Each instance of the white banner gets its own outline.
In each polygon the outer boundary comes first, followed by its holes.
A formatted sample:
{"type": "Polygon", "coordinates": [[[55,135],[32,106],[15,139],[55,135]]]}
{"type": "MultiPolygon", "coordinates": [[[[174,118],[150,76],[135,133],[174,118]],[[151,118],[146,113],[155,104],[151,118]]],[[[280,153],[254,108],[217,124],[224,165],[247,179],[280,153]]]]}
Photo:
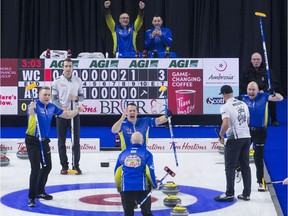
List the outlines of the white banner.
{"type": "MultiPolygon", "coordinates": [[[[185,153],[210,152],[217,152],[218,150],[218,146],[219,144],[218,139],[210,138],[176,138],[178,139],[174,139],[175,144],[177,153],[185,153]]],[[[149,138],[147,149],[152,152],[161,152],[165,153],[169,152],[173,152],[173,146],[170,138],[149,138]]]]}
{"type": "MultiPolygon", "coordinates": [[[[85,153],[86,152],[99,152],[100,150],[100,139],[98,138],[81,138],[80,141],[80,146],[81,152],[85,153]]],[[[7,149],[7,153],[15,153],[21,149],[22,147],[26,147],[24,138],[22,139],[0,139],[1,146],[3,149],[3,147],[7,149]]],[[[50,144],[51,153],[58,152],[58,146],[57,142],[58,142],[56,138],[52,138],[50,144]]],[[[72,152],[72,147],[71,140],[67,138],[66,144],[66,148],[67,152],[72,152]]]]}

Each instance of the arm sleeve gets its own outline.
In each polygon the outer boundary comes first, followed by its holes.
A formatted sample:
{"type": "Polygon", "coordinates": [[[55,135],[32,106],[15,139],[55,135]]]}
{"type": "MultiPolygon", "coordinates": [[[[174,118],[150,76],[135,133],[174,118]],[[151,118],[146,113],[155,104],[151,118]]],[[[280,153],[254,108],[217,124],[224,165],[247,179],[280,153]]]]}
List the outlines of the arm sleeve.
{"type": "Polygon", "coordinates": [[[122,188],[121,186],[122,184],[122,165],[120,163],[119,158],[118,158],[114,171],[115,182],[116,186],[118,192],[121,192],[122,188]]]}
{"type": "Polygon", "coordinates": [[[226,108],[222,106],[220,109],[220,113],[221,113],[222,120],[227,117],[229,118],[229,114],[226,109],[226,108]]]}
{"type": "Polygon", "coordinates": [[[164,35],[162,32],[162,35],[160,37],[163,43],[163,41],[167,44],[163,44],[166,46],[167,45],[169,47],[171,47],[172,43],[172,33],[170,29],[166,28],[165,27],[165,31],[164,35]]]}
{"type": "Polygon", "coordinates": [[[59,108],[59,107],[54,104],[52,105],[55,106],[54,112],[54,116],[55,115],[59,116],[65,111],[59,108]]]}
{"type": "Polygon", "coordinates": [[[139,10],[139,12],[136,20],[135,21],[134,26],[136,34],[140,29],[143,23],[143,10],[139,10]]]}
{"type": "Polygon", "coordinates": [[[145,49],[147,50],[151,50],[151,49],[153,46],[155,39],[151,37],[150,36],[151,30],[147,30],[145,34],[145,49]]]}
{"type": "Polygon", "coordinates": [[[149,151],[147,154],[146,171],[146,175],[149,183],[153,188],[157,188],[157,183],[155,175],[154,168],[153,156],[149,151]]]}
{"type": "Polygon", "coordinates": [[[78,101],[80,102],[84,101],[84,95],[83,86],[83,82],[81,79],[80,85],[78,91],[78,101]]]}
{"type": "Polygon", "coordinates": [[[59,92],[57,88],[57,85],[54,81],[52,84],[52,103],[54,104],[59,108],[63,107],[62,106],[62,105],[59,101],[59,92]]]}
{"type": "Polygon", "coordinates": [[[110,31],[113,32],[115,31],[115,22],[111,14],[111,11],[108,9],[107,8],[105,15],[106,23],[110,31]]]}

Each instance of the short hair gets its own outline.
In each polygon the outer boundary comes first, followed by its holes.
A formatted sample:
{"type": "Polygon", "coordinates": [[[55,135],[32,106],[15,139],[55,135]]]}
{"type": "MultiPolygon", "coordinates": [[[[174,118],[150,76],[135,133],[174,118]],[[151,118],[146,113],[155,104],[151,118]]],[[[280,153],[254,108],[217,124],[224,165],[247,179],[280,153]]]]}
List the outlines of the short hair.
{"type": "Polygon", "coordinates": [[[48,86],[43,86],[45,87],[41,87],[39,91],[39,93],[44,90],[48,90],[51,91],[51,88],[48,86]]]}
{"type": "Polygon", "coordinates": [[[131,102],[132,103],[128,103],[127,106],[128,107],[129,106],[133,106],[137,107],[137,105],[135,103],[131,102]]]}
{"type": "Polygon", "coordinates": [[[72,62],[72,59],[71,58],[67,58],[62,62],[66,62],[64,61],[68,62],[72,62]]]}
{"type": "Polygon", "coordinates": [[[160,14],[155,14],[152,19],[155,17],[160,17],[162,21],[162,18],[160,14]]]}

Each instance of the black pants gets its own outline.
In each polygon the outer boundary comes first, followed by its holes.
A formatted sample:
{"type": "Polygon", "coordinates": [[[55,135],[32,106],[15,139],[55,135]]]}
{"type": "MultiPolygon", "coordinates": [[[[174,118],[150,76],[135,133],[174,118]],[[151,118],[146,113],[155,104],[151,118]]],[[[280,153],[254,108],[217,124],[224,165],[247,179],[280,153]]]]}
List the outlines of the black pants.
{"type": "MultiPolygon", "coordinates": [[[[71,129],[71,119],[65,119],[57,116],[56,120],[58,137],[58,148],[61,166],[64,167],[68,168],[68,159],[66,151],[66,139],[67,129],[71,129]]],[[[80,156],[80,115],[78,115],[74,117],[74,145],[72,148],[72,150],[74,154],[74,161],[72,161],[73,166],[79,166],[80,156]]]]}
{"type": "Polygon", "coordinates": [[[26,135],[25,142],[31,167],[31,170],[29,184],[29,192],[28,196],[31,200],[32,199],[36,198],[38,194],[42,194],[45,193],[45,186],[47,182],[48,178],[48,176],[52,168],[51,153],[49,144],[50,140],[50,139],[47,138],[42,141],[44,156],[46,164],[46,166],[43,166],[43,162],[40,147],[40,143],[38,138],[32,136],[26,135]],[[41,163],[41,168],[40,166],[41,163]]]}
{"type": "Polygon", "coordinates": [[[256,171],[257,183],[262,183],[262,178],[264,178],[264,149],[266,141],[267,133],[267,129],[265,128],[250,128],[250,133],[252,138],[254,153],[254,160],[256,168],[256,171]]]}
{"type": "Polygon", "coordinates": [[[251,172],[249,164],[249,151],[251,142],[251,138],[243,138],[241,139],[228,139],[226,143],[224,155],[225,160],[225,164],[226,182],[227,183],[226,190],[226,195],[231,196],[229,195],[234,196],[235,191],[234,190],[235,172],[235,168],[239,162],[240,164],[242,173],[244,189],[243,190],[243,195],[248,196],[250,196],[251,190],[251,172]]]}
{"type": "MultiPolygon", "coordinates": [[[[121,198],[122,204],[124,211],[124,215],[127,216],[134,216],[134,210],[135,202],[136,200],[139,205],[142,202],[150,191],[126,191],[119,193],[121,194],[121,198]]],[[[151,211],[151,196],[149,196],[146,200],[141,206],[141,212],[143,216],[153,216],[152,212],[151,211]]]]}
{"type": "Polygon", "coordinates": [[[272,101],[269,101],[268,103],[269,111],[270,111],[271,123],[274,121],[277,121],[276,105],[276,102],[272,101]]]}

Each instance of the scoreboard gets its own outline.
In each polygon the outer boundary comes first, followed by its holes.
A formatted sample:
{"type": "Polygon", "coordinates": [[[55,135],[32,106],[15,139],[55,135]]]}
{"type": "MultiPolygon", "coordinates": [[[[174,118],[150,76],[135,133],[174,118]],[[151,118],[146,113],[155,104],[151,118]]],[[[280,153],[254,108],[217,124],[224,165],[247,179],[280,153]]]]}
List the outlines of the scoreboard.
{"type": "MultiPolygon", "coordinates": [[[[87,115],[117,115],[121,114],[129,102],[133,102],[137,104],[140,114],[163,114],[167,105],[166,100],[173,114],[186,115],[219,114],[219,108],[224,102],[222,97],[218,95],[220,91],[221,86],[226,84],[232,86],[235,94],[238,95],[239,77],[239,64],[237,58],[189,59],[136,59],[72,59],[73,63],[73,74],[81,78],[83,82],[83,87],[85,99],[82,103],[84,109],[82,114],[87,115]],[[160,86],[166,86],[168,90],[164,92],[160,91],[160,86]]],[[[0,72],[1,82],[1,92],[0,101],[1,115],[26,115],[27,107],[32,98],[38,98],[38,92],[41,87],[46,86],[51,86],[53,81],[62,74],[63,59],[1,59],[1,68],[0,72]],[[26,90],[26,86],[34,82],[38,86],[31,92],[26,90]]]]}

